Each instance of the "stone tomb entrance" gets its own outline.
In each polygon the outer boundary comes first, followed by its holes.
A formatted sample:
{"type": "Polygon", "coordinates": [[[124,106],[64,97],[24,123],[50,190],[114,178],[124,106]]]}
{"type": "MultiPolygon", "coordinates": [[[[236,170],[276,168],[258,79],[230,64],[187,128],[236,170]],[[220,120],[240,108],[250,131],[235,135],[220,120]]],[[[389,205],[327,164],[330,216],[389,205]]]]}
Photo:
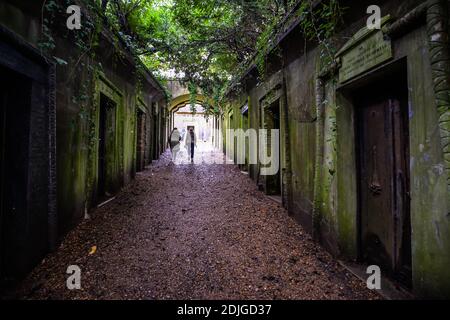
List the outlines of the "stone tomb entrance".
{"type": "Polygon", "coordinates": [[[124,124],[122,119],[123,115],[123,96],[120,90],[115,87],[104,75],[99,74],[96,86],[98,107],[96,112],[97,122],[97,136],[98,140],[97,149],[93,158],[96,162],[96,172],[97,184],[95,185],[96,197],[96,203],[102,203],[110,198],[118,192],[123,185],[123,130],[124,124]]]}
{"type": "Polygon", "coordinates": [[[157,111],[158,105],[154,102],[152,103],[151,126],[151,148],[152,160],[157,160],[159,156],[158,139],[158,115],[157,111]]]}
{"type": "Polygon", "coordinates": [[[98,163],[98,195],[100,201],[112,196],[115,192],[113,179],[115,172],[114,168],[115,160],[115,151],[116,145],[115,141],[116,129],[116,103],[105,95],[101,93],[100,96],[99,130],[99,140],[98,163]]]}
{"type": "MultiPolygon", "coordinates": [[[[27,217],[27,203],[26,205],[29,153],[29,139],[30,129],[29,125],[30,117],[30,106],[31,80],[20,74],[0,66],[0,173],[1,177],[0,186],[0,204],[2,228],[1,254],[2,275],[7,278],[14,275],[17,268],[21,269],[21,257],[14,252],[23,246],[21,234],[14,234],[21,229],[20,225],[27,217]]],[[[47,227],[44,215],[37,223],[39,228],[45,231],[47,227]]],[[[45,248],[46,244],[45,238],[36,238],[38,248],[45,248]]]]}
{"type": "MultiPolygon", "coordinates": [[[[267,131],[266,152],[271,155],[272,149],[272,130],[280,130],[280,99],[278,99],[272,103],[264,108],[264,127],[267,131]]],[[[281,197],[281,173],[279,169],[276,174],[265,177],[265,193],[268,195],[281,197]]],[[[279,135],[278,146],[277,148],[281,149],[281,135],[279,135]]],[[[279,151],[278,156],[278,163],[281,164],[281,154],[279,151]]]]}
{"type": "Polygon", "coordinates": [[[147,123],[146,117],[145,106],[138,105],[136,113],[136,171],[138,172],[144,170],[147,160],[146,159],[146,148],[147,146],[146,142],[147,132],[147,127],[146,123],[147,123]]]}
{"type": "Polygon", "coordinates": [[[55,244],[57,230],[55,204],[55,173],[54,122],[55,118],[54,91],[54,83],[49,74],[53,74],[54,66],[50,64],[35,51],[12,34],[0,28],[0,99],[0,288],[19,279],[32,269],[55,244]]]}
{"type": "Polygon", "coordinates": [[[287,134],[287,128],[284,119],[286,104],[283,99],[284,91],[281,79],[278,79],[272,89],[264,94],[260,100],[260,128],[266,130],[265,135],[265,148],[266,155],[272,158],[272,162],[278,162],[278,170],[273,175],[261,175],[261,164],[259,174],[258,183],[259,187],[269,196],[274,200],[287,207],[287,192],[283,185],[286,186],[287,176],[283,171],[285,167],[286,154],[289,153],[287,146],[282,138],[287,134]],[[278,132],[278,138],[273,134],[278,132]],[[277,155],[272,153],[277,151],[277,155]]]}
{"type": "MultiPolygon", "coordinates": [[[[391,40],[380,31],[363,28],[342,48],[339,54],[342,64],[339,70],[339,80],[340,84],[338,93],[343,103],[337,110],[337,125],[340,137],[337,145],[348,145],[337,152],[343,153],[354,150],[355,155],[341,154],[339,158],[355,162],[356,175],[354,183],[347,179],[345,201],[350,199],[352,193],[356,193],[356,208],[358,213],[355,220],[357,243],[357,255],[362,262],[379,266],[384,273],[409,287],[412,279],[411,260],[410,176],[409,159],[409,127],[407,59],[401,57],[393,62],[395,56],[391,40]],[[353,122],[354,118],[353,132],[345,127],[353,122]]],[[[391,20],[387,15],[382,22],[383,26],[391,20]]],[[[343,176],[353,177],[350,171],[343,172],[343,176]]]]}
{"type": "Polygon", "coordinates": [[[355,119],[354,140],[345,142],[352,144],[355,151],[357,206],[356,226],[357,230],[357,248],[359,260],[364,263],[378,265],[384,274],[394,278],[407,287],[411,286],[411,236],[409,158],[408,100],[406,63],[403,59],[376,70],[341,87],[338,92],[348,102],[343,105],[339,112],[355,119]]]}
{"type": "MultiPolygon", "coordinates": [[[[247,104],[246,104],[240,109],[241,113],[241,127],[246,133],[250,126],[249,117],[249,111],[248,102],[247,104]]],[[[245,139],[245,143],[244,141],[245,147],[245,164],[241,164],[241,170],[245,171],[243,172],[248,172],[249,170],[249,149],[250,147],[248,139],[245,139]]]]}
{"type": "Polygon", "coordinates": [[[357,161],[359,190],[358,195],[359,199],[360,231],[359,229],[361,259],[370,263],[376,264],[392,273],[405,284],[410,284],[411,276],[411,228],[409,202],[409,152],[408,148],[409,142],[407,110],[408,104],[406,73],[398,72],[385,79],[375,82],[361,89],[354,97],[354,104],[356,108],[357,124],[357,161]]]}

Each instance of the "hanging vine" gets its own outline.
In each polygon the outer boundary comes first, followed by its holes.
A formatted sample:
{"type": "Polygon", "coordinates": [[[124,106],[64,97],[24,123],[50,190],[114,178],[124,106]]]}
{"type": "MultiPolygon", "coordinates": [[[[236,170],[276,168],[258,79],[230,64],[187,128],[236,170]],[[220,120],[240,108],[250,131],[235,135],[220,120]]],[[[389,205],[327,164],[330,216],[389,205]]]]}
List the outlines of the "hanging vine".
{"type": "Polygon", "coordinates": [[[321,67],[324,68],[328,67],[334,62],[337,51],[333,38],[336,34],[338,28],[342,22],[342,18],[344,13],[344,8],[342,8],[338,0],[323,1],[318,6],[313,7],[313,0],[303,1],[296,13],[300,20],[300,26],[307,40],[315,41],[319,44],[321,67]]]}
{"type": "Polygon", "coordinates": [[[305,0],[296,4],[295,9],[285,19],[284,23],[280,25],[280,17],[276,17],[268,26],[260,36],[257,43],[257,53],[254,62],[257,67],[260,77],[265,78],[267,71],[267,62],[269,54],[280,54],[280,50],[279,46],[274,46],[274,43],[294,20],[298,21],[303,34],[306,40],[318,43],[320,50],[320,56],[321,68],[325,68],[334,62],[337,50],[334,44],[333,38],[342,22],[344,11],[338,0],[323,1],[314,6],[315,1],[311,0],[305,0]]]}

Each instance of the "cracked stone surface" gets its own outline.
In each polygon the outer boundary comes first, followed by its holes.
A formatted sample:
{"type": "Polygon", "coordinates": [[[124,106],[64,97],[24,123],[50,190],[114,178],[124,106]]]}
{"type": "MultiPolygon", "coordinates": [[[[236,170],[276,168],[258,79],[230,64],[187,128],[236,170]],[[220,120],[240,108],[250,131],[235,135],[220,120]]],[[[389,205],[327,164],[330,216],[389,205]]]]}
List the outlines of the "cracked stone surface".
{"type": "Polygon", "coordinates": [[[92,212],[89,219],[85,220],[65,237],[59,249],[47,257],[8,297],[27,299],[380,299],[377,294],[367,289],[364,283],[345,270],[294,221],[281,206],[258,191],[254,182],[232,165],[212,165],[203,163],[207,156],[218,156],[212,151],[200,151],[194,164],[185,164],[181,158],[176,165],[170,163],[168,154],[164,154],[161,159],[136,176],[136,180],[121,191],[114,200],[92,212]],[[68,290],[66,286],[68,265],[77,265],[82,269],[81,290],[68,290]]]}

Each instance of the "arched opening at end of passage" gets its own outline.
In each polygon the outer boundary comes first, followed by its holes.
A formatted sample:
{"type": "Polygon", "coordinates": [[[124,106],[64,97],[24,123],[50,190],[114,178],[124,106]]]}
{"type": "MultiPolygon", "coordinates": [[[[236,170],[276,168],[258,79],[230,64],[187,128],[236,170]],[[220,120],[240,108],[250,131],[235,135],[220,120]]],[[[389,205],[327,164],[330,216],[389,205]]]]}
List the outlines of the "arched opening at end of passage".
{"type": "MultiPolygon", "coordinates": [[[[169,106],[169,111],[172,112],[177,109],[186,105],[190,104],[191,100],[191,95],[189,94],[185,94],[187,95],[183,95],[173,98],[169,106]]],[[[206,98],[202,95],[197,95],[196,98],[196,103],[201,104],[206,101],[206,98]]]]}
{"type": "Polygon", "coordinates": [[[202,105],[197,103],[193,107],[188,103],[179,106],[173,110],[173,127],[178,129],[181,133],[183,138],[190,129],[194,129],[197,136],[198,141],[204,143],[211,142],[212,133],[213,129],[212,126],[212,122],[205,115],[205,111],[202,105]]]}

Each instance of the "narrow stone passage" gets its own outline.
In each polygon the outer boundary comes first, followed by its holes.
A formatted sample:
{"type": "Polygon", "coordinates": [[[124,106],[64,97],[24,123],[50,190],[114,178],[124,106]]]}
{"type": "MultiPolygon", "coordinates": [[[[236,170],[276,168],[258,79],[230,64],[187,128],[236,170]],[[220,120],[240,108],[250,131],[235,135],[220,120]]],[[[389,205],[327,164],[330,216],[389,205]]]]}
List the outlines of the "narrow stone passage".
{"type": "Polygon", "coordinates": [[[13,295],[27,299],[378,299],[377,295],[365,288],[364,284],[346,271],[327,253],[313,242],[303,229],[288,216],[286,211],[259,191],[251,180],[232,165],[209,165],[201,162],[213,151],[204,151],[197,155],[195,164],[170,164],[168,154],[138,175],[135,181],[120,193],[115,200],[91,213],[91,217],[69,233],[58,250],[49,256],[34,270],[13,295]],[[66,287],[66,270],[69,265],[78,265],[82,272],[82,289],[70,291],[66,287]]]}

